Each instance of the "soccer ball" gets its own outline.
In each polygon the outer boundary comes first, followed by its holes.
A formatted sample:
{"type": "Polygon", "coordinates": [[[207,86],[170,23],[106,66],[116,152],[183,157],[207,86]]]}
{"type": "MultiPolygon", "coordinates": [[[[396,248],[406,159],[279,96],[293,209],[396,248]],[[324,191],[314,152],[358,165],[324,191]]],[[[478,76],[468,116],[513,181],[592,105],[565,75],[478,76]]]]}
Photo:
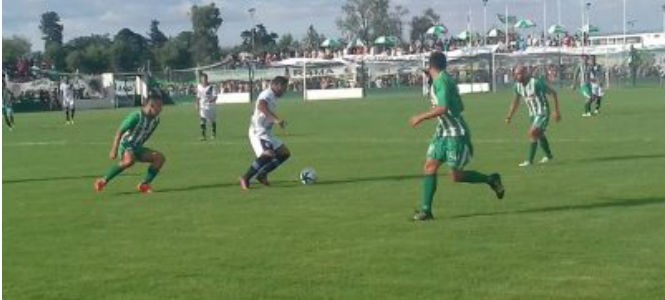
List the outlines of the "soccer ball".
{"type": "Polygon", "coordinates": [[[313,184],[317,181],[318,178],[316,172],[313,168],[306,168],[301,171],[299,178],[302,184],[308,185],[313,184]]]}

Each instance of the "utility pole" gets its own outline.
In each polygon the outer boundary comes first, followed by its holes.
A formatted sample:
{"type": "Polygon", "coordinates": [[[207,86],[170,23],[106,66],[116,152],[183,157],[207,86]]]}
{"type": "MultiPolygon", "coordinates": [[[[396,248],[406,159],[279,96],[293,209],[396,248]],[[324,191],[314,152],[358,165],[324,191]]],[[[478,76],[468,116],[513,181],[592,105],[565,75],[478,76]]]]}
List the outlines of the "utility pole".
{"type": "MultiPolygon", "coordinates": [[[[487,4],[488,0],[482,0],[483,4],[483,31],[484,41],[483,43],[486,47],[487,43],[487,4]]],[[[664,6],[664,13],[665,15],[665,4],[664,6]]],[[[664,15],[664,18],[665,21],[665,16],[664,15]]],[[[664,29],[665,27],[665,26],[664,24],[664,29]]],[[[665,24],[665,22],[664,20],[664,23],[665,24]]]]}

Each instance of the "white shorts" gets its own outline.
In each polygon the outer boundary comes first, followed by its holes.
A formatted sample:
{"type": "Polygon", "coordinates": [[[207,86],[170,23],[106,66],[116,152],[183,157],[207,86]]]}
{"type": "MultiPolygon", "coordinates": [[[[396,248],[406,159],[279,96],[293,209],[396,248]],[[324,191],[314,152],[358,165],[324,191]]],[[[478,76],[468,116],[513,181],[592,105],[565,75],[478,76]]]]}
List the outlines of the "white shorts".
{"type": "Polygon", "coordinates": [[[276,150],[284,145],[282,141],[273,135],[272,132],[264,132],[256,133],[250,126],[249,133],[249,138],[252,148],[255,153],[256,157],[261,156],[265,151],[270,150],[276,150]]]}
{"type": "Polygon", "coordinates": [[[201,110],[199,111],[199,115],[201,119],[204,119],[210,122],[215,122],[216,120],[216,110],[211,108],[212,109],[207,109],[201,110]]]}
{"type": "Polygon", "coordinates": [[[601,97],[604,95],[604,92],[600,84],[594,83],[591,84],[592,94],[596,96],[601,97]]]}
{"type": "Polygon", "coordinates": [[[63,109],[66,110],[73,110],[75,108],[75,104],[73,100],[71,101],[64,101],[63,104],[63,109]]]}

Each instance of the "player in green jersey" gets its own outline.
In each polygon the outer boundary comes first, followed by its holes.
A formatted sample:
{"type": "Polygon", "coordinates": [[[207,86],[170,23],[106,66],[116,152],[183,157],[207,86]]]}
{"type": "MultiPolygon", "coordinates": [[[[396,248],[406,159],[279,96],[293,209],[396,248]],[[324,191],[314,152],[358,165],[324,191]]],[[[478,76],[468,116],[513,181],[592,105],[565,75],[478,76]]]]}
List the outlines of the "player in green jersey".
{"type": "Polygon", "coordinates": [[[432,108],[428,111],[410,118],[410,125],[415,128],[423,121],[436,118],[437,122],[436,131],[428,149],[424,169],[423,190],[421,206],[419,210],[413,217],[413,221],[423,221],[433,219],[432,204],[437,185],[437,172],[441,164],[446,163],[452,170],[452,178],[453,182],[482,183],[489,185],[494,191],[499,199],[503,198],[505,192],[502,184],[500,175],[496,173],[488,175],[475,171],[468,171],[463,169],[470,161],[473,154],[473,147],[471,143],[471,133],[462,115],[464,108],[457,85],[453,78],[445,71],[447,63],[446,56],[439,52],[435,52],[430,56],[428,72],[433,81],[430,94],[432,108]]]}
{"type": "Polygon", "coordinates": [[[148,140],[159,124],[159,117],[162,107],[162,101],[161,94],[156,91],[151,91],[141,110],[133,112],[125,118],[115,135],[109,157],[114,161],[118,156],[120,159],[119,163],[111,167],[107,172],[105,176],[97,180],[94,185],[96,191],[101,192],[108,183],[115,177],[132,166],[136,162],[150,163],[146,175],[144,179],[137,188],[141,193],[148,193],[152,192],[151,183],[157,175],[165,162],[165,158],[163,154],[159,152],[143,146],[146,141],[148,140]]]}
{"type": "Polygon", "coordinates": [[[550,118],[550,106],[548,101],[547,94],[551,95],[554,103],[554,110],[551,114],[553,119],[558,122],[561,118],[557,93],[541,78],[537,79],[528,74],[526,67],[520,66],[514,71],[515,83],[515,97],[511,105],[505,122],[509,125],[520,102],[521,97],[527,106],[531,124],[529,131],[530,142],[528,156],[527,160],[518,165],[524,167],[532,165],[534,158],[539,143],[545,153],[545,157],[539,162],[544,163],[554,159],[545,134],[550,118]]]}

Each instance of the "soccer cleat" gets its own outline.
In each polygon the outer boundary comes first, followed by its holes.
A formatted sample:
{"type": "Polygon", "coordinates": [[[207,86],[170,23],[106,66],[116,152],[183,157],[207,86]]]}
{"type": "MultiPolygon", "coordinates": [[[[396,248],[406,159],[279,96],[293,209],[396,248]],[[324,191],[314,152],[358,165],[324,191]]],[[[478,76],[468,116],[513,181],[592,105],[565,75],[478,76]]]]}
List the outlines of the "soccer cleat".
{"type": "Polygon", "coordinates": [[[200,138],[200,141],[205,141],[208,139],[204,136],[200,138]]]}
{"type": "Polygon", "coordinates": [[[592,115],[592,114],[588,112],[583,114],[582,113],[582,117],[591,117],[592,115]]]}
{"type": "Polygon", "coordinates": [[[94,186],[96,192],[101,192],[104,188],[107,183],[104,179],[100,178],[95,181],[94,186]]]}
{"type": "Polygon", "coordinates": [[[435,219],[431,212],[416,211],[416,213],[413,217],[412,220],[415,221],[427,221],[435,219]]]}
{"type": "Polygon", "coordinates": [[[145,194],[152,193],[153,191],[150,185],[146,183],[142,183],[137,186],[137,190],[141,193],[145,194]]]}
{"type": "Polygon", "coordinates": [[[550,162],[553,158],[548,157],[544,157],[538,162],[542,164],[550,162]]]}
{"type": "Polygon", "coordinates": [[[241,177],[239,178],[241,189],[245,190],[249,190],[250,185],[249,180],[248,180],[243,177],[241,177]]]}
{"type": "Polygon", "coordinates": [[[495,192],[498,199],[503,199],[505,194],[505,189],[502,183],[500,174],[496,173],[489,175],[489,184],[492,189],[495,192]]]}
{"type": "Polygon", "coordinates": [[[597,115],[601,112],[599,111],[601,110],[598,109],[594,110],[593,114],[596,115],[597,115]]]}
{"type": "Polygon", "coordinates": [[[267,177],[267,173],[266,175],[258,176],[256,177],[257,181],[265,186],[270,186],[270,184],[267,177]]]}
{"type": "Polygon", "coordinates": [[[531,166],[532,163],[528,161],[525,161],[517,165],[520,167],[526,167],[531,166]]]}

